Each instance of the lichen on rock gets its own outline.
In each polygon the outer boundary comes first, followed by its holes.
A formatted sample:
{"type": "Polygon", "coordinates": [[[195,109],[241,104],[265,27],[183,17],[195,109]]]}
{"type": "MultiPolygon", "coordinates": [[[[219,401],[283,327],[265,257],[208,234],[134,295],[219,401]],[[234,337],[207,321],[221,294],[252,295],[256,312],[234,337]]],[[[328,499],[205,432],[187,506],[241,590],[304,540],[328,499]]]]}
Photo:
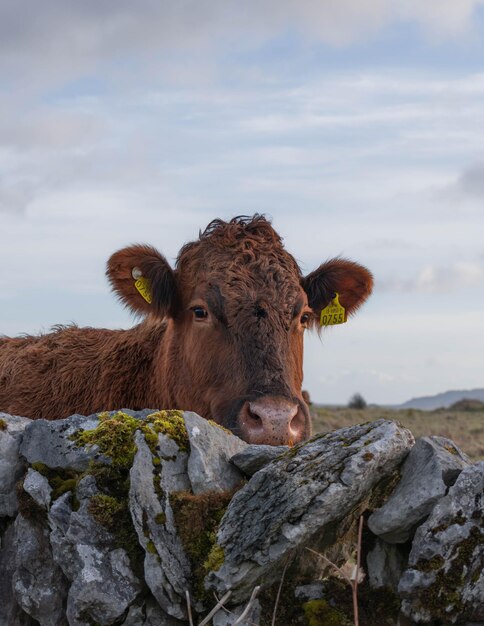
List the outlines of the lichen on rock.
{"type": "Polygon", "coordinates": [[[459,623],[463,621],[478,621],[484,618],[484,461],[465,468],[447,494],[437,503],[429,517],[416,531],[407,568],[400,579],[399,592],[403,599],[402,609],[406,615],[419,621],[429,621],[433,619],[441,619],[451,623],[459,623]]]}
{"type": "MultiPolygon", "coordinates": [[[[277,626],[340,626],[352,623],[351,587],[332,575],[320,581],[321,557],[310,556],[305,547],[312,547],[341,566],[354,549],[354,529],[359,516],[391,505],[401,479],[402,463],[413,445],[413,435],[396,423],[380,420],[314,437],[290,449],[248,445],[232,434],[190,412],[123,409],[89,416],[75,415],[55,423],[0,415],[7,428],[0,428],[0,444],[15,454],[0,459],[0,502],[15,504],[0,511],[0,596],[0,619],[12,626],[55,626],[65,625],[187,626],[187,590],[196,624],[214,605],[213,589],[219,597],[230,589],[232,596],[213,618],[213,626],[230,626],[243,613],[255,584],[262,587],[245,623],[270,626],[283,570],[285,574],[276,621],[277,626]]],[[[430,465],[446,487],[432,494],[427,521],[418,519],[413,544],[388,544],[364,526],[362,558],[369,564],[369,577],[359,586],[360,625],[394,626],[400,606],[397,584],[406,613],[414,619],[459,624],[464,620],[484,620],[478,608],[484,606],[482,464],[470,465],[452,442],[432,438],[414,451],[429,460],[428,450],[434,450],[430,465]]],[[[406,497],[410,503],[415,492],[411,488],[406,497]]]]}

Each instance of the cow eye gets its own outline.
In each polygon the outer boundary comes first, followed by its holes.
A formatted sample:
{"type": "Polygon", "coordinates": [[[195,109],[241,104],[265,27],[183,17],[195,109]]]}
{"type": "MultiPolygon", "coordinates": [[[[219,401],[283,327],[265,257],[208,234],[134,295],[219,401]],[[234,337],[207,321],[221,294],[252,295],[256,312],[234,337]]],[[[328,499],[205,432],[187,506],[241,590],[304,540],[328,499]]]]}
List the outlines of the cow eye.
{"type": "Polygon", "coordinates": [[[309,313],[305,313],[301,316],[300,321],[301,325],[306,326],[309,322],[310,317],[309,313]]]}
{"type": "Polygon", "coordinates": [[[192,308],[192,310],[196,319],[203,319],[207,318],[208,314],[207,310],[202,307],[198,306],[192,308]]]}

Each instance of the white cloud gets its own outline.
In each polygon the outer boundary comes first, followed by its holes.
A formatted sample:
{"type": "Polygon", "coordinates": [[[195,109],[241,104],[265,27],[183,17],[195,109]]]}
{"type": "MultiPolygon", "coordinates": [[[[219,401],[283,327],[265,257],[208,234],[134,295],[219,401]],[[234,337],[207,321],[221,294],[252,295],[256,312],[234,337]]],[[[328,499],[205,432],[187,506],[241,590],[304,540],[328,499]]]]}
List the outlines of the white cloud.
{"type": "MultiPolygon", "coordinates": [[[[338,71],[304,66],[304,59],[323,52],[313,42],[343,47],[397,24],[417,24],[432,38],[457,38],[464,47],[472,35],[473,16],[482,2],[369,0],[343,2],[299,0],[236,3],[155,1],[100,3],[93,0],[77,3],[47,0],[40,5],[32,0],[0,5],[0,70],[5,81],[0,111],[0,296],[2,300],[2,332],[17,333],[71,320],[97,326],[131,322],[110,296],[104,277],[104,264],[111,251],[136,240],[156,244],[170,259],[213,218],[258,211],[273,214],[276,227],[307,272],[332,255],[343,254],[368,265],[376,275],[376,294],[347,332],[329,334],[308,354],[307,383],[315,398],[323,401],[330,381],[332,398],[345,400],[357,389],[370,399],[391,401],[431,390],[432,367],[423,368],[415,349],[415,323],[419,327],[417,345],[426,345],[422,363],[441,353],[455,312],[450,305],[460,293],[473,293],[472,306],[482,305],[483,264],[475,260],[482,254],[482,147],[484,143],[484,74],[481,70],[435,72],[416,61],[418,67],[338,71]],[[285,51],[274,65],[271,60],[286,34],[300,39],[291,72],[285,67],[293,53],[285,51]],[[408,314],[418,301],[430,311],[449,310],[436,323],[432,314],[422,322],[408,314]],[[396,306],[405,311],[397,320],[391,313],[396,306]],[[391,311],[387,322],[380,309],[391,311]]],[[[459,362],[470,353],[462,379],[478,375],[470,337],[463,346],[454,341],[448,352],[459,362]]],[[[451,384],[452,363],[440,357],[439,379],[443,387],[451,384]]],[[[463,318],[477,336],[482,327],[479,315],[463,318]]]]}
{"type": "Polygon", "coordinates": [[[397,14],[400,18],[414,20],[430,33],[440,38],[461,36],[467,34],[471,31],[473,13],[478,7],[483,5],[482,0],[426,0],[426,2],[422,2],[418,0],[406,0],[404,3],[394,0],[393,6],[397,14]]]}
{"type": "Polygon", "coordinates": [[[451,266],[443,267],[437,267],[434,265],[429,265],[423,268],[416,279],[416,291],[429,292],[443,293],[480,285],[484,280],[484,267],[476,263],[460,261],[451,266]]]}
{"type": "MultiPolygon", "coordinates": [[[[460,260],[451,264],[441,265],[430,263],[423,266],[412,276],[408,276],[398,275],[386,276],[378,281],[377,288],[382,292],[439,294],[448,294],[466,290],[473,287],[484,285],[484,266],[481,262],[460,260]]],[[[420,251],[419,257],[423,256],[420,251]]]]}
{"type": "Polygon", "coordinates": [[[484,163],[480,163],[473,165],[465,170],[458,179],[455,187],[456,191],[464,195],[482,200],[484,200],[484,163]]]}
{"type": "MultiPolygon", "coordinates": [[[[226,50],[249,49],[289,32],[299,34],[302,38],[337,46],[343,46],[366,38],[383,28],[399,22],[415,23],[431,36],[442,38],[470,37],[474,12],[483,4],[483,0],[411,0],[404,3],[397,0],[341,0],[337,2],[330,0],[273,0],[221,3],[216,0],[177,2],[166,0],[141,0],[135,4],[127,0],[119,0],[115,3],[101,3],[90,0],[79,3],[67,3],[60,0],[45,0],[41,6],[34,0],[18,0],[14,3],[3,2],[0,8],[0,65],[12,69],[22,66],[36,83],[92,71],[101,64],[118,60],[124,70],[148,57],[150,63],[142,62],[148,76],[153,62],[160,68],[164,67],[170,72],[170,66],[159,56],[162,51],[173,50],[183,58],[188,54],[219,48],[226,50]]],[[[111,67],[111,75],[114,80],[121,78],[119,68],[111,67]]],[[[8,77],[18,83],[18,77],[13,70],[8,77]]],[[[192,82],[195,74],[189,71],[189,78],[192,82]]]]}

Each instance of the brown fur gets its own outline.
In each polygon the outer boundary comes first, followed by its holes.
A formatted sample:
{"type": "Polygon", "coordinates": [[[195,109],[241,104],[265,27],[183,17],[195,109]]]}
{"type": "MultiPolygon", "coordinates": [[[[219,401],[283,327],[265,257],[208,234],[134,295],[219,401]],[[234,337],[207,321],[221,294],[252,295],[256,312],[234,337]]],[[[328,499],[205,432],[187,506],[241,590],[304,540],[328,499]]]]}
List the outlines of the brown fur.
{"type": "Polygon", "coordinates": [[[372,289],[372,274],[358,264],[342,259],[329,260],[303,279],[295,259],[284,249],[280,238],[266,219],[257,215],[252,218],[235,218],[229,222],[214,220],[195,242],[186,245],[180,250],[175,269],[151,246],[135,245],[115,253],[108,262],[107,276],[120,299],[134,311],[145,316],[140,324],[128,330],[58,327],[51,333],[37,337],[5,338],[0,340],[0,410],[34,418],[59,419],[76,412],[85,414],[120,408],[177,408],[196,411],[239,432],[239,414],[243,403],[264,396],[288,398],[300,405],[305,424],[301,431],[301,438],[310,434],[309,415],[301,392],[304,327],[317,325],[320,310],[330,302],[335,292],[340,293],[340,301],[351,315],[367,297],[372,289]],[[152,303],[147,304],[135,288],[132,272],[136,266],[151,283],[152,303]],[[208,311],[206,319],[197,319],[193,307],[208,311]]]}

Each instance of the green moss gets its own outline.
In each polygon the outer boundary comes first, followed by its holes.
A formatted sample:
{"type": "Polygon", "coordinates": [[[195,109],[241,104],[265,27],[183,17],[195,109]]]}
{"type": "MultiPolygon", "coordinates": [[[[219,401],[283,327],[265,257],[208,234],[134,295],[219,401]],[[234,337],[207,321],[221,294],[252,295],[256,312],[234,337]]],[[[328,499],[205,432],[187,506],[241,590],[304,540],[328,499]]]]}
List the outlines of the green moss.
{"type": "Polygon", "coordinates": [[[422,559],[418,561],[414,568],[420,571],[425,572],[429,572],[437,570],[441,568],[444,564],[444,560],[442,556],[438,555],[434,555],[431,559],[422,559]]]}
{"type": "MultiPolygon", "coordinates": [[[[431,529],[432,534],[435,534],[444,531],[453,524],[457,524],[461,526],[465,524],[468,520],[463,514],[462,510],[459,510],[456,514],[451,520],[447,522],[443,522],[443,523],[431,529]]],[[[471,516],[472,519],[476,519],[475,515],[476,511],[475,510],[471,516]]]]}
{"type": "Polygon", "coordinates": [[[96,494],[90,498],[88,505],[88,511],[93,518],[101,525],[111,531],[115,529],[118,523],[119,516],[123,511],[126,505],[125,503],[112,496],[105,494],[96,494]]]}
{"type": "Polygon", "coordinates": [[[174,516],[177,531],[186,553],[192,564],[193,578],[193,587],[196,595],[202,600],[206,594],[203,584],[205,576],[213,566],[219,568],[223,562],[223,549],[216,544],[216,535],[220,522],[233,495],[233,490],[224,493],[212,492],[196,495],[186,492],[172,492],[169,497],[174,516]]]}
{"type": "Polygon", "coordinates": [[[129,470],[122,468],[92,463],[85,474],[95,477],[97,487],[102,492],[91,497],[88,506],[88,510],[95,520],[111,532],[116,547],[124,549],[129,557],[132,568],[137,576],[141,576],[143,569],[144,552],[139,543],[137,534],[133,524],[129,508],[129,470]]]}
{"type": "Polygon", "coordinates": [[[183,412],[175,410],[162,410],[147,416],[146,420],[149,422],[156,433],[162,433],[174,440],[182,451],[189,451],[189,441],[188,434],[183,416],[183,412]]]}
{"type": "Polygon", "coordinates": [[[401,479],[401,474],[399,469],[397,469],[385,479],[381,480],[371,492],[368,504],[368,510],[372,511],[381,507],[387,501],[394,491],[401,479]]]}
{"type": "Polygon", "coordinates": [[[444,449],[448,451],[450,453],[454,455],[459,455],[459,454],[456,448],[453,446],[449,444],[445,445],[444,444],[444,449]]]}
{"type": "Polygon", "coordinates": [[[166,522],[166,514],[163,512],[161,512],[157,514],[154,519],[157,524],[165,524],[166,522]]]}
{"type": "Polygon", "coordinates": [[[25,518],[36,523],[41,523],[47,521],[47,513],[23,488],[23,479],[16,484],[16,490],[18,509],[19,513],[25,518]]]}
{"type": "Polygon", "coordinates": [[[7,423],[4,419],[0,419],[0,431],[6,431],[7,429],[7,423]]]}
{"type": "Polygon", "coordinates": [[[471,579],[472,583],[475,584],[477,583],[481,576],[482,572],[479,568],[476,568],[475,572],[472,574],[471,579]]]}
{"type": "MultiPolygon", "coordinates": [[[[359,626],[394,626],[397,622],[397,618],[400,608],[400,601],[397,595],[390,589],[371,589],[366,578],[358,587],[359,626]]],[[[353,624],[353,604],[351,587],[339,578],[330,575],[325,581],[325,587],[324,596],[330,607],[335,609],[345,618],[344,624],[353,624]]]]}
{"type": "Polygon", "coordinates": [[[323,599],[315,599],[307,602],[303,605],[304,615],[308,626],[351,626],[351,622],[338,610],[330,606],[327,600],[323,599]]]}
{"type": "Polygon", "coordinates": [[[224,563],[225,557],[224,549],[219,545],[216,542],[212,547],[203,565],[203,569],[207,572],[212,571],[218,571],[224,563]]]}
{"type": "Polygon", "coordinates": [[[214,421],[209,419],[210,420],[207,420],[211,425],[216,427],[220,429],[225,432],[225,433],[233,436],[234,434],[233,432],[222,425],[214,421]]]}
{"type": "MultiPolygon", "coordinates": [[[[446,622],[451,618],[457,617],[464,621],[470,618],[467,608],[462,601],[459,591],[468,579],[472,581],[477,571],[481,571],[478,560],[473,560],[474,551],[477,547],[482,545],[483,537],[478,527],[472,527],[468,536],[458,544],[454,546],[451,554],[446,557],[445,561],[441,558],[441,567],[430,567],[435,573],[434,582],[421,592],[420,601],[431,613],[434,619],[441,619],[446,622]]],[[[415,568],[424,571],[429,571],[425,561],[421,560],[415,568]]]]}
{"type": "Polygon", "coordinates": [[[99,423],[94,429],[77,432],[73,437],[74,441],[80,446],[98,446],[100,452],[111,459],[113,465],[122,468],[126,468],[131,467],[136,449],[134,442],[134,432],[141,428],[142,421],[120,411],[112,415],[105,413],[99,414],[99,423]]]}
{"type": "Polygon", "coordinates": [[[157,554],[157,551],[154,543],[151,540],[147,542],[146,549],[150,554],[157,554]]]}
{"type": "Polygon", "coordinates": [[[160,476],[156,471],[153,477],[153,487],[155,492],[160,500],[164,497],[164,492],[160,484],[160,476]]]}
{"type": "Polygon", "coordinates": [[[32,469],[33,469],[44,476],[48,477],[47,475],[50,470],[50,468],[46,465],[40,462],[35,462],[31,464],[32,469]]]}
{"type": "Polygon", "coordinates": [[[55,500],[67,492],[71,492],[72,496],[71,503],[75,511],[74,506],[78,507],[78,503],[75,499],[75,490],[79,481],[85,474],[74,470],[66,468],[51,468],[40,462],[34,462],[31,467],[47,479],[52,489],[51,499],[55,500]]]}
{"type": "Polygon", "coordinates": [[[100,452],[111,459],[112,464],[118,467],[125,468],[131,467],[136,450],[134,439],[135,432],[139,430],[144,434],[145,440],[155,456],[158,444],[158,433],[163,433],[173,439],[181,450],[185,451],[189,449],[188,435],[181,411],[169,410],[164,410],[153,413],[142,419],[138,419],[120,411],[112,414],[106,413],[98,414],[99,422],[95,429],[76,432],[71,438],[80,446],[98,446],[100,452]]]}

